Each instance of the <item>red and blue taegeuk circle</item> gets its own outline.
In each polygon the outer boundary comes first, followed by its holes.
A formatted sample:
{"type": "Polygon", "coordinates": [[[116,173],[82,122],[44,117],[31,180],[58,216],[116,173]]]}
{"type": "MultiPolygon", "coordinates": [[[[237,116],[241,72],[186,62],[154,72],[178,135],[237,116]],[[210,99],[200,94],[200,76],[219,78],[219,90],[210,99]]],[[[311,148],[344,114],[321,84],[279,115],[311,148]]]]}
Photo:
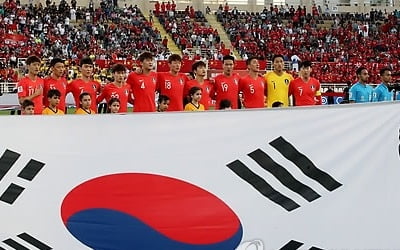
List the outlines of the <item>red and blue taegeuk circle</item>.
{"type": "Polygon", "coordinates": [[[79,185],[67,194],[61,205],[61,216],[64,224],[71,234],[85,245],[93,249],[122,250],[138,249],[149,250],[231,250],[236,248],[241,241],[243,232],[241,223],[237,215],[220,199],[206,190],[187,182],[173,178],[154,174],[132,173],[121,173],[94,178],[79,185]]]}

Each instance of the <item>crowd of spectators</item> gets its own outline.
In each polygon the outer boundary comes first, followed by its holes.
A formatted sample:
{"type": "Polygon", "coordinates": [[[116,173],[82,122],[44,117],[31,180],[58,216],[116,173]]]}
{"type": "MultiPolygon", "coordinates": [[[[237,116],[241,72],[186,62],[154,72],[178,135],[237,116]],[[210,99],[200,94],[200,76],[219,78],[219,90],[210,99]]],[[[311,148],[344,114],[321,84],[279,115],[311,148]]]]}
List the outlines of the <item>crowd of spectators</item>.
{"type": "Polygon", "coordinates": [[[135,5],[118,7],[118,1],[102,0],[99,8],[95,8],[92,0],[87,7],[76,6],[76,0],[72,0],[70,4],[63,0],[57,5],[48,0],[45,7],[41,3],[35,4],[31,3],[27,6],[22,6],[18,0],[6,0],[0,8],[0,58],[4,58],[12,65],[12,58],[25,58],[31,54],[35,54],[43,58],[59,57],[72,60],[80,58],[84,55],[93,55],[98,59],[135,58],[144,51],[150,51],[155,54],[161,54],[168,53],[168,49],[162,43],[162,39],[159,31],[153,28],[151,23],[145,19],[139,8],[135,5]]]}
{"type": "Polygon", "coordinates": [[[189,56],[190,54],[194,54],[194,59],[199,59],[202,57],[205,59],[214,59],[214,55],[221,51],[225,47],[221,40],[217,30],[210,26],[203,12],[195,9],[191,6],[187,6],[184,10],[178,12],[175,8],[175,3],[165,2],[160,3],[158,1],[155,5],[154,13],[158,18],[160,22],[168,33],[169,33],[174,41],[183,52],[184,56],[189,56]],[[190,53],[190,50],[194,50],[194,53],[190,53]]]}
{"type": "Polygon", "coordinates": [[[288,62],[294,55],[301,60],[309,60],[315,62],[321,62],[316,69],[323,81],[334,82],[343,82],[355,79],[354,70],[362,64],[370,64],[373,74],[373,81],[377,80],[376,73],[384,66],[389,66],[396,72],[399,68],[398,64],[400,48],[399,29],[398,18],[400,14],[397,10],[391,13],[373,10],[369,13],[361,14],[321,14],[321,7],[313,6],[311,13],[307,13],[305,7],[281,6],[280,8],[271,5],[269,9],[265,7],[262,12],[257,13],[240,11],[235,8],[231,9],[221,6],[217,12],[217,19],[221,22],[229,36],[233,45],[244,59],[254,55],[269,60],[274,54],[285,54],[288,62]]]}
{"type": "Polygon", "coordinates": [[[0,61],[0,82],[17,82],[18,80],[18,73],[11,67],[9,67],[5,64],[8,64],[4,61],[0,61]]]}

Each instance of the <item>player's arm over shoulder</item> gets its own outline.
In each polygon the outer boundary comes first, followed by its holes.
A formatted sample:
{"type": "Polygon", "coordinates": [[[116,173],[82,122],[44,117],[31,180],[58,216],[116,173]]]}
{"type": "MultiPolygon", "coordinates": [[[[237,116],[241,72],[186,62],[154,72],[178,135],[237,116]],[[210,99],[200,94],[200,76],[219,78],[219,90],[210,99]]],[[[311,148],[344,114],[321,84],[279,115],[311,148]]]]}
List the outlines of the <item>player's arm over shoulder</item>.
{"type": "Polygon", "coordinates": [[[76,83],[77,79],[70,81],[67,83],[66,89],[66,93],[72,92],[76,83]]]}

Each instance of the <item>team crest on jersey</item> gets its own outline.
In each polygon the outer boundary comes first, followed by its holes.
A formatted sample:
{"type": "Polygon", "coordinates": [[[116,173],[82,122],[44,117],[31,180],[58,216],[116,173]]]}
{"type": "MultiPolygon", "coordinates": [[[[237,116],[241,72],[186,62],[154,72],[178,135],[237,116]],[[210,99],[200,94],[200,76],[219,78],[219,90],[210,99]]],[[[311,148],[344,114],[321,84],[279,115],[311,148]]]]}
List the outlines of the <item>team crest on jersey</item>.
{"type": "Polygon", "coordinates": [[[184,84],[184,80],[181,78],[180,77],[179,81],[182,86],[184,84]]]}
{"type": "Polygon", "coordinates": [[[286,85],[289,85],[289,79],[285,79],[284,81],[286,85]]]}
{"type": "Polygon", "coordinates": [[[156,78],[154,77],[153,76],[152,80],[155,85],[156,83],[156,78]]]}
{"type": "Polygon", "coordinates": [[[129,92],[126,88],[125,93],[127,97],[129,94],[129,92]]]}
{"type": "Polygon", "coordinates": [[[95,91],[97,88],[98,87],[94,84],[93,83],[92,87],[95,91]]]}
{"type": "Polygon", "coordinates": [[[315,88],[315,86],[313,85],[311,85],[311,89],[314,90],[315,88]]]}
{"type": "Polygon", "coordinates": [[[238,79],[235,78],[234,81],[235,85],[238,85],[238,79]]]}

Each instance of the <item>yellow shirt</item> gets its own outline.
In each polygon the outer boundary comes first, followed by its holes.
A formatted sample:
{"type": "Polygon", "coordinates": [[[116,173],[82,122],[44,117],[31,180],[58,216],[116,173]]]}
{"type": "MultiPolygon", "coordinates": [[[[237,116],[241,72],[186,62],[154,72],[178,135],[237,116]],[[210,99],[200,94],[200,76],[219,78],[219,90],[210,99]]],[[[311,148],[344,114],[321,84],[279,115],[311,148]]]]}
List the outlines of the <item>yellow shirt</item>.
{"type": "Polygon", "coordinates": [[[185,105],[185,109],[183,110],[188,111],[204,111],[205,109],[204,110],[204,105],[199,103],[199,106],[196,107],[193,103],[189,103],[185,105]]]}
{"type": "Polygon", "coordinates": [[[91,110],[91,109],[88,111],[85,110],[81,108],[80,108],[76,110],[75,114],[87,115],[92,114],[96,114],[95,111],[91,110]]]}
{"type": "Polygon", "coordinates": [[[265,79],[267,91],[267,97],[268,107],[272,107],[272,104],[277,101],[282,102],[284,107],[287,107],[289,104],[288,92],[289,88],[289,84],[292,79],[293,81],[293,76],[285,72],[280,76],[276,74],[276,73],[272,71],[273,72],[269,72],[265,75],[265,79]]]}
{"type": "Polygon", "coordinates": [[[43,115],[64,115],[64,112],[61,110],[57,108],[54,112],[54,110],[49,108],[50,107],[46,107],[42,112],[43,115]]]}

